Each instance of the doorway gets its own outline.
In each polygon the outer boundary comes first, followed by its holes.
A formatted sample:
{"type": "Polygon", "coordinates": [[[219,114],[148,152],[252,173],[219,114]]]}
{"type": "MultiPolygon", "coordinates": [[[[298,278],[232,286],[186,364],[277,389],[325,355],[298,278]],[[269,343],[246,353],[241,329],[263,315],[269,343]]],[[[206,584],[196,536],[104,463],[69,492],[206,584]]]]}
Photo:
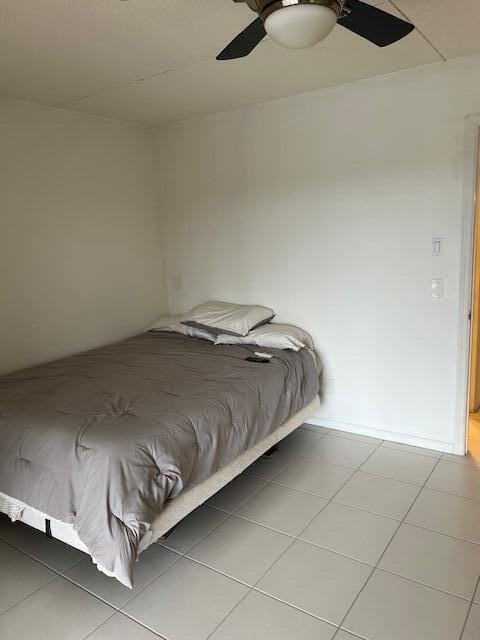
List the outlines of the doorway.
{"type": "Polygon", "coordinates": [[[480,179],[477,178],[476,193],[476,206],[474,232],[474,251],[472,289],[471,318],[470,363],[467,439],[467,451],[471,464],[480,467],[480,179]]]}

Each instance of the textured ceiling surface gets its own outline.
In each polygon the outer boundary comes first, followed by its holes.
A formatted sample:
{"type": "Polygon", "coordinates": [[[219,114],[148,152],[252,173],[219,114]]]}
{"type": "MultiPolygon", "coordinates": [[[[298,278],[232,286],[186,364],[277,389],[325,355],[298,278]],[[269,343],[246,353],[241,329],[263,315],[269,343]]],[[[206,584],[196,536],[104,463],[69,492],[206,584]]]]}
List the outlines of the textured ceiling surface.
{"type": "Polygon", "coordinates": [[[480,51],[478,28],[480,21],[480,0],[368,0],[388,11],[409,18],[418,28],[410,36],[388,48],[380,49],[340,27],[318,46],[304,51],[285,50],[267,38],[247,59],[218,63],[214,56],[255,17],[247,6],[227,0],[27,0],[0,0],[0,96],[21,99],[114,118],[154,125],[314,90],[447,59],[480,51]]]}

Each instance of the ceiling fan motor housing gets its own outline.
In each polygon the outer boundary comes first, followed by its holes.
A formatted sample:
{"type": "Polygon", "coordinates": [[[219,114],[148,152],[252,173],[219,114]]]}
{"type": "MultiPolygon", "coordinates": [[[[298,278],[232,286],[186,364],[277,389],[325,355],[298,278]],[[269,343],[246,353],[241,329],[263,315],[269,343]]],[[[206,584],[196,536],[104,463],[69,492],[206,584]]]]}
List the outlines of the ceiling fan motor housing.
{"type": "Polygon", "coordinates": [[[298,5],[316,5],[328,7],[336,13],[338,18],[345,16],[348,12],[345,6],[345,0],[246,0],[247,3],[252,10],[259,14],[264,21],[265,21],[267,17],[276,11],[288,7],[298,5]]]}

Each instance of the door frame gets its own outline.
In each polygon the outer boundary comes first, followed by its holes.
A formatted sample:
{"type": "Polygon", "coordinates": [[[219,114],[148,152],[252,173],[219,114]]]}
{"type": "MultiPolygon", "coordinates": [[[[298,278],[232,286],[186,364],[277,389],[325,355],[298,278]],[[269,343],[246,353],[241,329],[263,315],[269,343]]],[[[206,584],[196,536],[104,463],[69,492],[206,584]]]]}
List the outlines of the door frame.
{"type": "Polygon", "coordinates": [[[480,184],[480,114],[473,114],[466,117],[466,135],[463,173],[464,179],[463,209],[460,252],[461,262],[459,289],[457,378],[456,423],[454,449],[455,454],[464,455],[468,448],[468,425],[470,394],[470,367],[472,336],[472,322],[471,316],[473,308],[476,228],[478,191],[480,184]]]}
{"type": "MultiPolygon", "coordinates": [[[[468,405],[469,416],[474,412],[478,411],[479,407],[478,402],[478,394],[480,371],[480,356],[479,352],[480,326],[480,264],[480,222],[478,197],[479,187],[477,182],[477,202],[476,213],[474,223],[474,240],[473,263],[472,296],[471,312],[469,318],[471,325],[470,351],[469,366],[469,400],[468,405]]],[[[468,426],[469,428],[470,419],[468,419],[468,426]]]]}

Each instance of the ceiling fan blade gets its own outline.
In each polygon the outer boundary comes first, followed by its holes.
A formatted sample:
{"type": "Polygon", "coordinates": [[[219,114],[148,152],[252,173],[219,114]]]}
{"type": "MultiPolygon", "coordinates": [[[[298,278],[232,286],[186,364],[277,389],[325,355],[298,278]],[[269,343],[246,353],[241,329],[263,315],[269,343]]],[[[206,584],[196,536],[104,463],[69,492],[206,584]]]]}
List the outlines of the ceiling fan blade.
{"type": "Polygon", "coordinates": [[[339,19],[337,23],[380,47],[384,47],[394,43],[406,36],[414,30],[414,25],[401,19],[378,8],[367,4],[358,0],[347,0],[346,6],[350,9],[349,15],[339,19]]]}
{"type": "Polygon", "coordinates": [[[253,50],[264,38],[266,34],[262,19],[259,17],[248,26],[217,56],[217,60],[230,60],[248,56],[253,50]]]}

